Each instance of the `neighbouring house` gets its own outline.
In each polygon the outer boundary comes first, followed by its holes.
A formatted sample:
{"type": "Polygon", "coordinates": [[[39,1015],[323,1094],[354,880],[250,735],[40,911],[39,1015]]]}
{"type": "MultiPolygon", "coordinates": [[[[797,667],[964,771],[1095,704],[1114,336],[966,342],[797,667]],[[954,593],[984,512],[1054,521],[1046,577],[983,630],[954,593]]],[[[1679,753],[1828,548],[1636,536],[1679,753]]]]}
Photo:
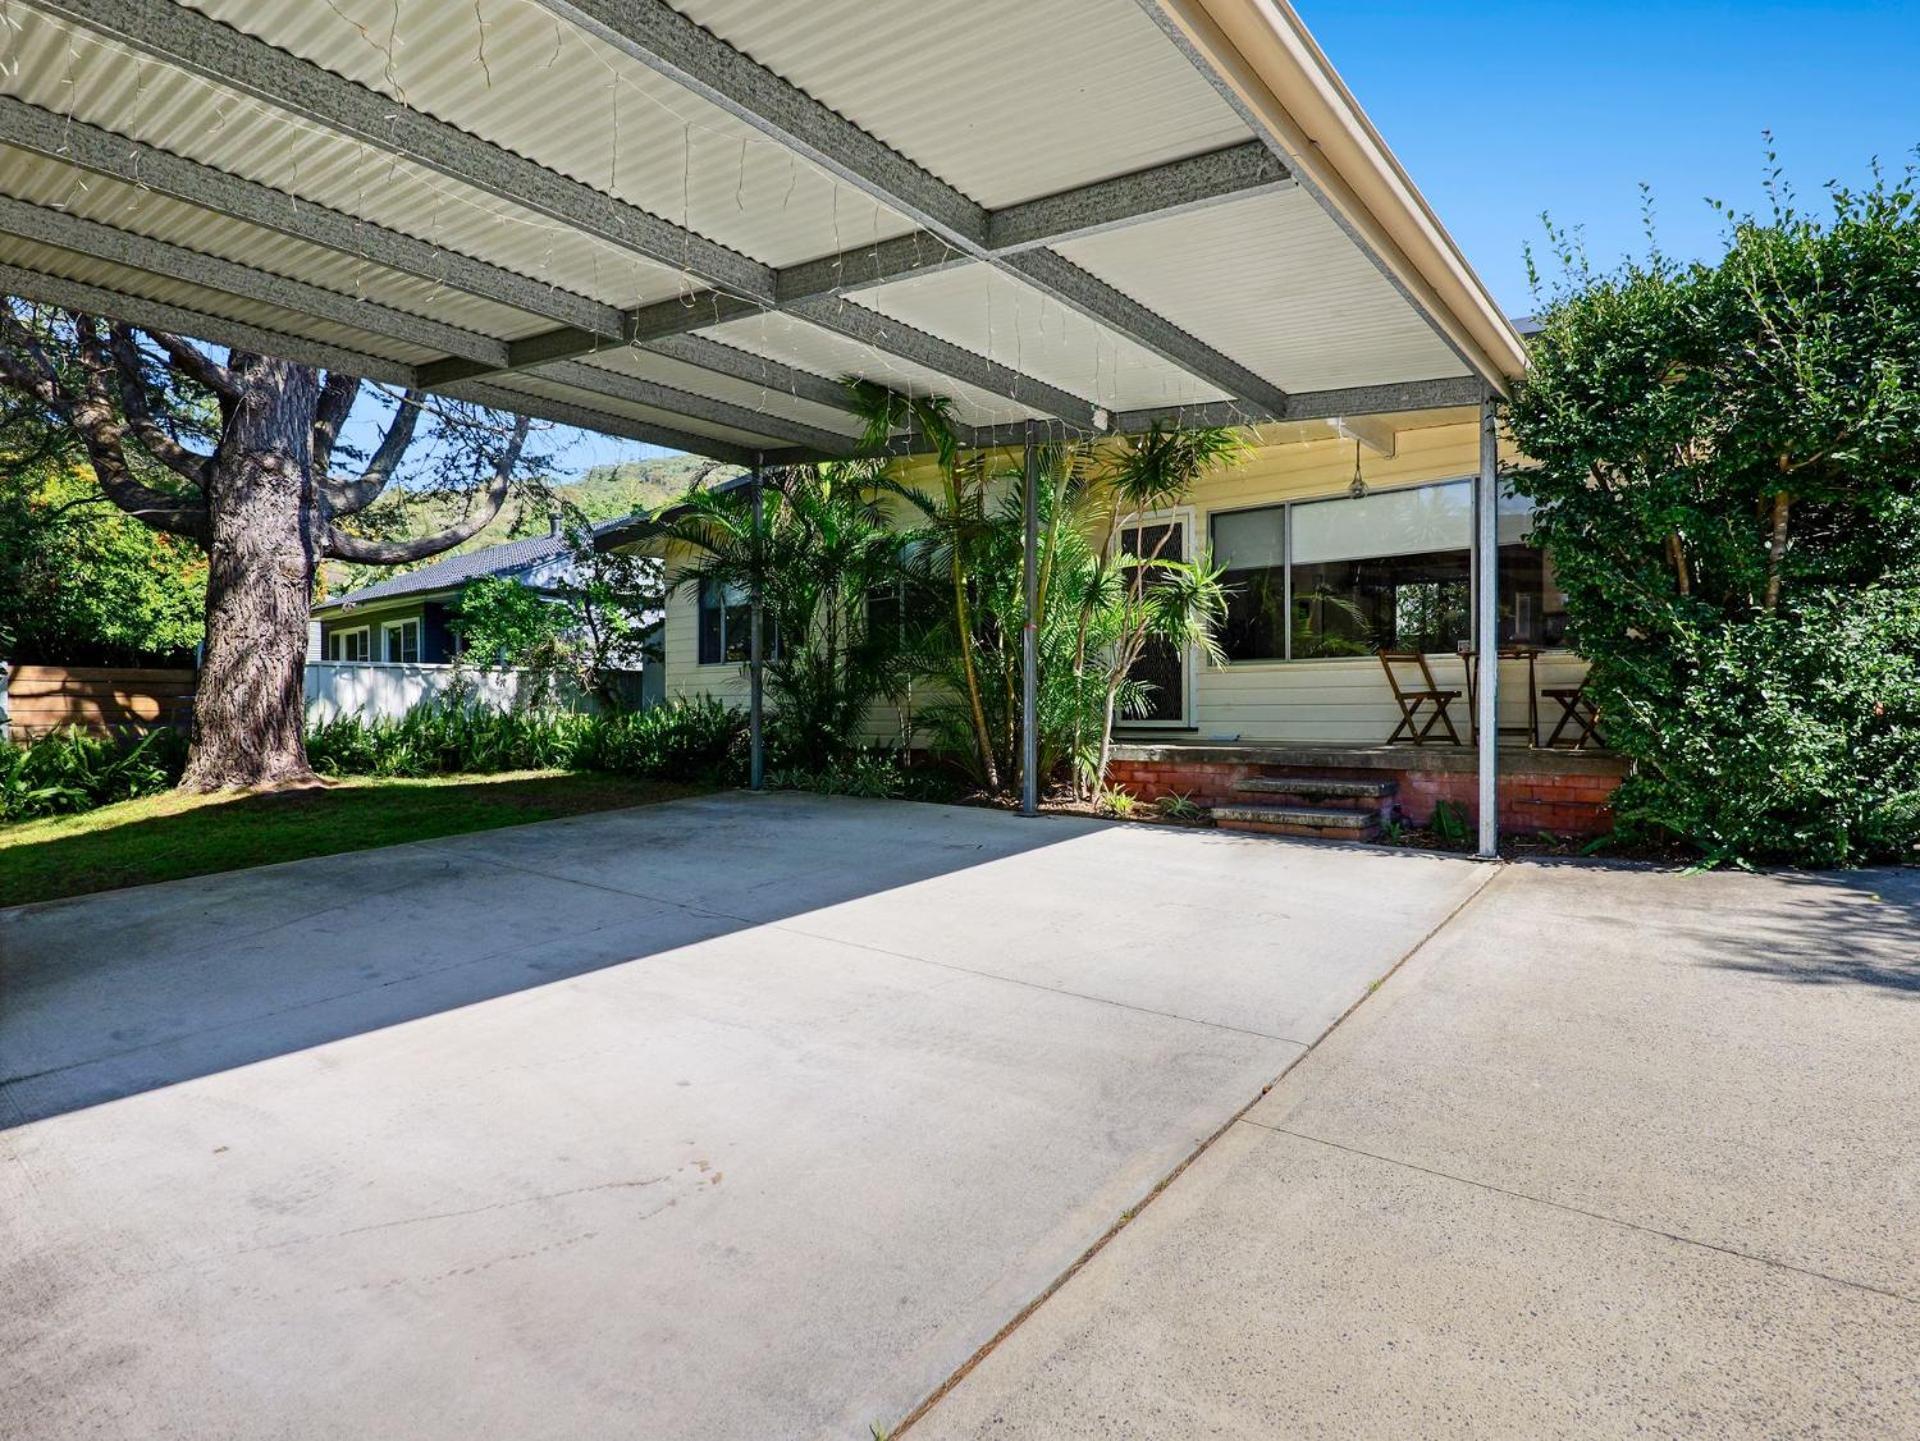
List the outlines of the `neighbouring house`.
{"type": "MultiPolygon", "coordinates": [[[[1118,726],[1113,778],[1143,800],[1176,793],[1213,808],[1287,797],[1376,820],[1388,809],[1423,823],[1444,800],[1471,814],[1477,784],[1468,674],[1473,637],[1473,484],[1479,465],[1478,408],[1463,406],[1251,427],[1245,461],[1202,482],[1181,510],[1131,518],[1132,527],[1174,527],[1167,554],[1210,553],[1233,589],[1220,664],[1199,653],[1150,655],[1142,665],[1155,689],[1152,712],[1118,726]],[[1439,727],[1422,746],[1389,742],[1403,716],[1379,650],[1421,652],[1435,689],[1458,693],[1445,704],[1458,745],[1439,727]]],[[[1498,517],[1501,774],[1501,824],[1524,832],[1591,833],[1608,828],[1607,800],[1622,774],[1622,762],[1591,744],[1573,749],[1571,726],[1550,746],[1562,709],[1552,696],[1576,689],[1587,667],[1566,644],[1564,599],[1554,583],[1551,556],[1528,543],[1531,513],[1525,501],[1504,495],[1498,517]]],[[[707,695],[747,704],[746,599],[678,588],[669,593],[663,627],[664,691],[668,697],[707,695]]],[[[871,739],[898,745],[909,732],[908,718],[890,708],[872,717],[871,739]]],[[[658,547],[637,525],[608,532],[608,541],[658,547]]],[[[1338,814],[1313,830],[1338,835],[1350,822],[1338,814]]],[[[664,555],[670,578],[686,558],[669,548],[664,555]]],[[[933,483],[909,461],[901,477],[933,483]]],[[[1018,451],[1007,450],[1002,469],[1018,467],[1018,451]]]]}
{"type": "Polygon", "coordinates": [[[446,556],[421,567],[317,603],[311,612],[319,627],[318,646],[309,659],[325,663],[448,664],[460,655],[459,635],[452,625],[464,587],[483,577],[513,578],[538,590],[550,590],[571,572],[567,542],[556,525],[546,534],[446,556]]]}
{"type": "MultiPolygon", "coordinates": [[[[533,682],[525,673],[497,665],[494,658],[465,656],[455,621],[465,587],[486,576],[511,579],[558,599],[557,589],[571,577],[573,564],[565,538],[556,524],[547,533],[453,555],[315,604],[306,679],[308,718],[320,722],[344,714],[394,718],[417,704],[442,697],[453,683],[456,663],[464,662],[460,681],[478,703],[506,709],[528,698],[533,682]]],[[[644,663],[623,689],[625,702],[637,708],[656,703],[663,695],[664,669],[644,663]]]]}

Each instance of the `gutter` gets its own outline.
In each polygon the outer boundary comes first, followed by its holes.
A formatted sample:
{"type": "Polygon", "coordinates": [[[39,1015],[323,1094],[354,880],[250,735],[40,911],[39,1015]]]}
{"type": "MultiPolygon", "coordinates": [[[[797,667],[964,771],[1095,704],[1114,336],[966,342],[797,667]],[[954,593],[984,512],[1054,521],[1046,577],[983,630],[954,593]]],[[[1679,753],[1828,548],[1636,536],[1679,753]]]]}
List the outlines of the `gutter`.
{"type": "Polygon", "coordinates": [[[1285,158],[1334,219],[1365,247],[1479,377],[1501,392],[1526,370],[1525,344],[1286,0],[1142,0],[1157,9],[1214,73],[1225,92],[1286,152],[1285,158]]]}

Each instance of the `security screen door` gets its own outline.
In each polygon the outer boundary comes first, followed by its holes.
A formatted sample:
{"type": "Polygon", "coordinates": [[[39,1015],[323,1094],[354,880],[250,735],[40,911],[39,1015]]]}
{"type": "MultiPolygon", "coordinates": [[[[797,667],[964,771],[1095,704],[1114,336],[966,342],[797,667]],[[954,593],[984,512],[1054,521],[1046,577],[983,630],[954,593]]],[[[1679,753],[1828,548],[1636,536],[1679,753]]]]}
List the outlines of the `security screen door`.
{"type": "MultiPolygon", "coordinates": [[[[1150,687],[1145,714],[1126,717],[1122,724],[1183,725],[1186,721],[1186,657],[1184,648],[1159,640],[1149,640],[1129,675],[1150,687]]],[[[1125,529],[1121,538],[1125,554],[1151,557],[1158,546],[1158,559],[1184,561],[1186,526],[1184,517],[1145,522],[1125,529]]],[[[1148,584],[1155,583],[1150,572],[1148,584]]]]}

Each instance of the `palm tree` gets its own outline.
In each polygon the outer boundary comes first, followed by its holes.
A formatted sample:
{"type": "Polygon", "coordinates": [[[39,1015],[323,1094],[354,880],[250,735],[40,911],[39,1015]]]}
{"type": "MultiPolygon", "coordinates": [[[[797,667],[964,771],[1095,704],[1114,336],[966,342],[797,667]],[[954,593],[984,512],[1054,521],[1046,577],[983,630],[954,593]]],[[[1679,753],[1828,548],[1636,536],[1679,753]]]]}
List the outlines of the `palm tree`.
{"type": "Polygon", "coordinates": [[[765,473],[763,516],[756,527],[752,493],[745,489],[695,492],[678,503],[663,528],[668,537],[693,549],[697,557],[674,578],[675,589],[715,586],[762,597],[775,641],[762,663],[774,705],[769,731],[783,763],[807,769],[827,768],[852,748],[875,703],[899,692],[908,670],[898,630],[867,627],[868,597],[896,586],[902,573],[902,534],[889,523],[876,467],[863,461],[774,469],[765,473]]]}
{"type": "Polygon", "coordinates": [[[1165,526],[1145,555],[1128,554],[1121,544],[1126,528],[1143,517],[1183,504],[1204,475],[1239,461],[1246,448],[1236,432],[1223,428],[1184,428],[1158,422],[1144,434],[1128,438],[1100,475],[1102,533],[1094,580],[1083,603],[1080,638],[1075,657],[1076,672],[1083,673],[1096,654],[1104,658],[1101,734],[1091,771],[1094,799],[1104,791],[1116,715],[1125,709],[1132,675],[1149,643],[1157,641],[1182,650],[1196,647],[1217,663],[1222,657],[1216,633],[1226,614],[1226,593],[1217,570],[1204,558],[1175,561],[1163,556],[1173,530],[1165,526]],[[1102,620],[1110,638],[1105,647],[1093,648],[1096,620],[1102,620]]]}
{"type": "Polygon", "coordinates": [[[961,687],[968,707],[980,780],[990,792],[1000,792],[1001,780],[973,653],[974,622],[969,592],[974,549],[986,526],[986,473],[982,456],[961,459],[951,402],[943,397],[904,395],[851,376],[845,381],[857,412],[866,423],[863,448],[881,451],[896,428],[911,427],[931,444],[943,487],[937,501],[909,487],[893,486],[893,490],[923,513],[931,543],[927,551],[943,558],[951,588],[961,687]]]}

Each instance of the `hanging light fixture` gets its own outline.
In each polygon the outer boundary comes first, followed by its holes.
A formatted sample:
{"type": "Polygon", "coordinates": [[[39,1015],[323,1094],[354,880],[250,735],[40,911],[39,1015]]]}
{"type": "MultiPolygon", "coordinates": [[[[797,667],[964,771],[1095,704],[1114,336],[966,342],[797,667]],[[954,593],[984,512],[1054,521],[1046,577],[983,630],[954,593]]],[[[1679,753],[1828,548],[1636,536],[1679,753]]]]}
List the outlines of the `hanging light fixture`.
{"type": "Polygon", "coordinates": [[[1361,452],[1362,448],[1360,441],[1356,439],[1354,443],[1354,451],[1355,457],[1353,477],[1349,487],[1349,496],[1355,499],[1364,498],[1368,493],[1368,488],[1363,476],[1361,452]]]}

